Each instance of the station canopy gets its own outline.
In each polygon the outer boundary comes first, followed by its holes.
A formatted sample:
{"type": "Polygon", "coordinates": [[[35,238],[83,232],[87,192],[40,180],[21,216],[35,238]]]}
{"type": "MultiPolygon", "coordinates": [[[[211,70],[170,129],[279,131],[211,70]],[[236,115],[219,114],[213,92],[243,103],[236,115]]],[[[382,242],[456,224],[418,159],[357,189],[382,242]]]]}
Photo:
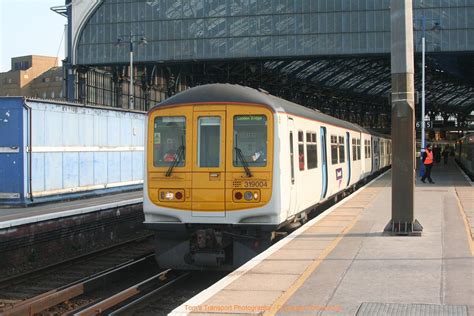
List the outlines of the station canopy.
{"type": "MultiPolygon", "coordinates": [[[[81,67],[104,67],[119,73],[118,78],[126,77],[129,60],[129,45],[117,45],[118,38],[123,42],[135,40],[134,61],[138,74],[144,77],[148,87],[159,81],[168,97],[183,87],[215,82],[236,83],[267,90],[271,93],[309,107],[314,107],[335,116],[367,126],[388,128],[391,112],[389,100],[391,85],[390,54],[390,1],[264,0],[200,0],[180,1],[102,0],[88,3],[73,1],[73,12],[78,16],[84,16],[73,25],[76,35],[74,45],[74,65],[81,67]],[[165,82],[150,78],[159,74],[165,82]],[[140,45],[142,37],[146,39],[147,45],[140,45]]],[[[454,117],[459,121],[469,121],[474,108],[474,18],[474,4],[464,0],[431,1],[414,1],[415,87],[417,91],[417,102],[421,101],[421,17],[427,18],[426,39],[426,97],[427,113],[432,117],[441,115],[444,119],[454,117]]]]}

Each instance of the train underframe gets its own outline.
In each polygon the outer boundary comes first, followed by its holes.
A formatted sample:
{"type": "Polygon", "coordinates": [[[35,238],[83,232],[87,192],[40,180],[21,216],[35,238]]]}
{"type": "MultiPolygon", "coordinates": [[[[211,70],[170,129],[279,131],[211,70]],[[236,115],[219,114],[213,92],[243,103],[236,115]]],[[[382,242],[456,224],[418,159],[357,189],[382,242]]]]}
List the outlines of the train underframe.
{"type": "Polygon", "coordinates": [[[156,231],[155,248],[156,259],[161,268],[171,268],[181,270],[206,270],[229,271],[234,270],[270,246],[274,237],[274,232],[279,228],[274,225],[224,225],[202,224],[166,224],[145,224],[149,228],[156,231]]]}

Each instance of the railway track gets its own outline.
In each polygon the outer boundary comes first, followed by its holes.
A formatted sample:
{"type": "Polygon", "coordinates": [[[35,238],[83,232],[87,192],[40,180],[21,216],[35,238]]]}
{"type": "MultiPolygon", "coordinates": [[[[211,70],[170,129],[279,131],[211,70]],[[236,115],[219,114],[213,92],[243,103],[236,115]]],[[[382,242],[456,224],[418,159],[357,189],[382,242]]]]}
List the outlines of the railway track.
{"type": "Polygon", "coordinates": [[[91,299],[84,295],[96,290],[104,291],[104,287],[114,289],[114,284],[123,282],[127,286],[124,275],[133,276],[132,284],[139,277],[146,278],[157,272],[158,268],[153,256],[153,241],[151,237],[143,238],[143,237],[98,252],[77,258],[49,267],[12,278],[5,279],[0,282],[0,315],[31,315],[45,311],[50,315],[52,306],[58,309],[57,314],[62,314],[67,311],[89,303],[91,299]]]}

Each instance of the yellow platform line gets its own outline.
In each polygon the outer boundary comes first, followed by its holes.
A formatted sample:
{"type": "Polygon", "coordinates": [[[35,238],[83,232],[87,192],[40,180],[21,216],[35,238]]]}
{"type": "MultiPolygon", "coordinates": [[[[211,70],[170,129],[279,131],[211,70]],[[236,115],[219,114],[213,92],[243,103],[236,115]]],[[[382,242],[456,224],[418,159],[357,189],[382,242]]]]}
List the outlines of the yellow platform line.
{"type": "Polygon", "coordinates": [[[471,256],[474,256],[474,242],[472,238],[472,234],[470,226],[466,215],[459,196],[457,191],[455,187],[454,189],[456,198],[459,210],[463,219],[467,236],[468,242],[470,248],[471,254],[471,256]]]}
{"type": "Polygon", "coordinates": [[[286,292],[281,295],[263,315],[266,316],[271,316],[276,314],[283,306],[294,294],[305,282],[325,259],[335,248],[338,244],[343,238],[346,233],[350,231],[355,224],[356,224],[360,214],[360,211],[345,229],[341,233],[338,237],[331,242],[318,257],[317,259],[312,262],[312,263],[303,273],[292,285],[286,292]]]}

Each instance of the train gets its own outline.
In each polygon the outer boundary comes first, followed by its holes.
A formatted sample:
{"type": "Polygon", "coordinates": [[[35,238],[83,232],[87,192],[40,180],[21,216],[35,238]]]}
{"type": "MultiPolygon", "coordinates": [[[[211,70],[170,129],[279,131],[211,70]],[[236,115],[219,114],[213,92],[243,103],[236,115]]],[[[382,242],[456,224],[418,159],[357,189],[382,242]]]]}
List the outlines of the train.
{"type": "Polygon", "coordinates": [[[321,203],[335,198],[391,165],[391,137],[376,134],[356,125],[274,96],[263,90],[229,84],[208,84],[186,90],[149,109],[147,121],[144,190],[144,225],[156,233],[156,258],[160,267],[184,270],[232,270],[267,248],[282,228],[307,221],[310,212],[321,203]]]}
{"type": "Polygon", "coordinates": [[[457,162],[470,178],[474,181],[474,133],[470,133],[459,139],[456,143],[455,154],[455,158],[457,162]]]}

